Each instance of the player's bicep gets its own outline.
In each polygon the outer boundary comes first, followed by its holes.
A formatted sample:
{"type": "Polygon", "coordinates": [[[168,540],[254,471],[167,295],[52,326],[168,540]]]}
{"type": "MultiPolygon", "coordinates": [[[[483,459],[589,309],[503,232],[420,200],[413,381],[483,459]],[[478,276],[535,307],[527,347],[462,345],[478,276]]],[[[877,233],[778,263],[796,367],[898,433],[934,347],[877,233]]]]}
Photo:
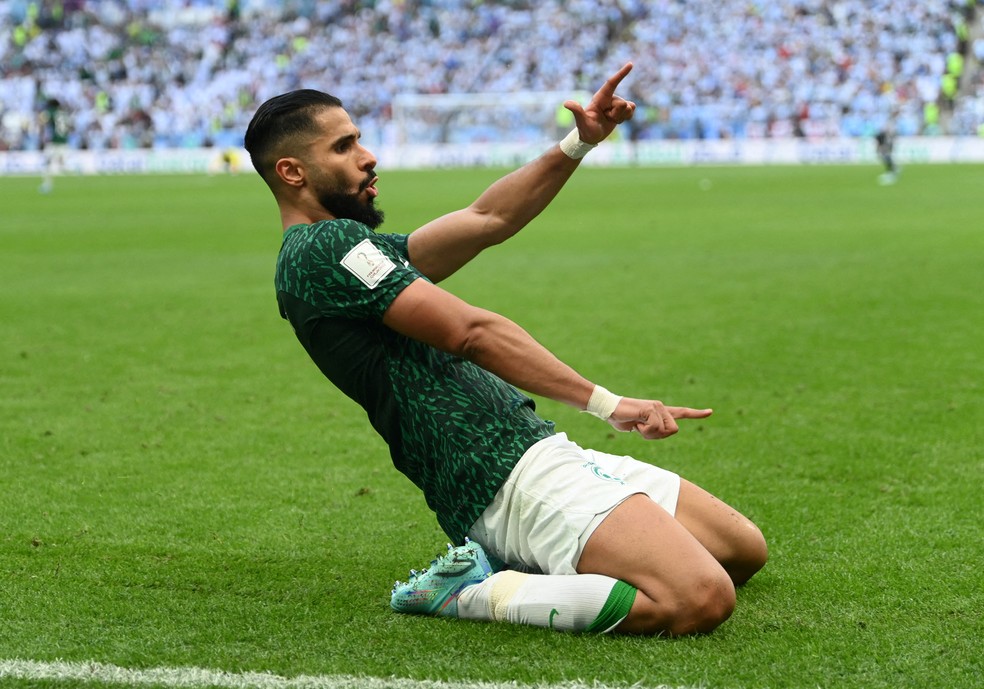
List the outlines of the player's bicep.
{"type": "Polygon", "coordinates": [[[472,207],[468,207],[442,216],[424,225],[410,234],[408,240],[408,251],[411,261],[416,268],[434,282],[438,282],[450,276],[489,245],[493,217],[472,207]]]}
{"type": "Polygon", "coordinates": [[[396,332],[453,354],[460,354],[467,341],[469,330],[480,311],[452,294],[423,279],[418,279],[403,289],[391,303],[383,315],[383,323],[396,332]]]}

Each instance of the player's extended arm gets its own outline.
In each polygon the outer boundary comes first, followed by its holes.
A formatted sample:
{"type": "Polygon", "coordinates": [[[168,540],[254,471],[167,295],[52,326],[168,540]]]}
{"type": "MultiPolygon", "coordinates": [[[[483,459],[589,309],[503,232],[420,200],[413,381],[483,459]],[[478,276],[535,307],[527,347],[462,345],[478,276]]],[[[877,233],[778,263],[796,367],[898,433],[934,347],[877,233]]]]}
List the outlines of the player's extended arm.
{"type": "MultiPolygon", "coordinates": [[[[495,182],[468,207],[437,218],[411,233],[409,240],[409,254],[414,266],[435,283],[452,274],[486,248],[500,243],[513,236],[541,212],[556,196],[579,165],[580,160],[571,158],[556,144],[541,156],[495,182]]],[[[632,117],[636,105],[615,95],[615,89],[633,66],[628,63],[605,82],[585,108],[574,100],[563,103],[574,115],[580,141],[595,145],[605,139],[617,125],[632,117]]]]}
{"type": "MultiPolygon", "coordinates": [[[[400,293],[385,312],[383,319],[385,325],[402,334],[473,362],[522,390],[585,410],[596,386],[560,360],[517,324],[498,314],[470,305],[452,294],[419,278],[400,293]]],[[[712,410],[665,406],[660,401],[622,398],[607,421],[620,431],[636,430],[646,439],[662,438],[677,432],[676,419],[707,417],[712,410]]]]}

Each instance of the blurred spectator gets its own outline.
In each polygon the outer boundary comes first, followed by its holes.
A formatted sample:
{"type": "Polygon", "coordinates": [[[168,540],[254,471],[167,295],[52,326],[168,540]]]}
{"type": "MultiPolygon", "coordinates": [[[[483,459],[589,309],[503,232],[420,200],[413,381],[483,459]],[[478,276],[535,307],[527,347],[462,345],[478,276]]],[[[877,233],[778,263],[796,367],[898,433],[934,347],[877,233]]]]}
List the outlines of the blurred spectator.
{"type": "MultiPolygon", "coordinates": [[[[610,67],[631,59],[636,65],[629,88],[643,115],[632,127],[632,138],[700,138],[872,136],[888,111],[894,111],[899,136],[934,132],[925,125],[926,106],[940,102],[949,54],[984,53],[980,39],[970,42],[974,7],[963,0],[753,0],[736,3],[705,0],[494,0],[102,0],[0,1],[0,149],[36,149],[40,146],[33,103],[56,93],[73,125],[67,143],[76,148],[130,147],[237,146],[256,105],[279,92],[306,86],[327,90],[343,99],[371,146],[387,141],[392,125],[392,100],[398,94],[535,91],[592,88],[610,67]]],[[[980,122],[958,108],[952,119],[953,133],[975,132],[980,122]]]]}

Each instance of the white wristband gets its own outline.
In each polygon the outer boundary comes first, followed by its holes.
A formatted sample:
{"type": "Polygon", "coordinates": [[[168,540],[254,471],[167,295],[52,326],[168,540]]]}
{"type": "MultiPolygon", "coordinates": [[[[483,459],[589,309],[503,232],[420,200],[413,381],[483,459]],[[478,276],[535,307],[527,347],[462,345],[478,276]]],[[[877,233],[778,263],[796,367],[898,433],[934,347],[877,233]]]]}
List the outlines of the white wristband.
{"type": "Polygon", "coordinates": [[[608,420],[612,415],[623,397],[616,395],[599,385],[596,385],[587,403],[586,412],[603,420],[608,420]]]}
{"type": "Polygon", "coordinates": [[[576,160],[582,158],[598,144],[591,144],[581,141],[579,135],[578,131],[575,127],[559,144],[561,150],[569,157],[576,160]]]}

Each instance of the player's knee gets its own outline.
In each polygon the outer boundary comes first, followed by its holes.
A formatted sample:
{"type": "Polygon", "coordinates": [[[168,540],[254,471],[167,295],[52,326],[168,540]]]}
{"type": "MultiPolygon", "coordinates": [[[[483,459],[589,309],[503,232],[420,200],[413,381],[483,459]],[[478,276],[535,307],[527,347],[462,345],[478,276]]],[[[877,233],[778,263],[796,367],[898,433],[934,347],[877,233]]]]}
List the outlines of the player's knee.
{"type": "Polygon", "coordinates": [[[726,566],[736,586],[744,583],[765,566],[768,559],[768,547],[764,535],[755,525],[749,523],[738,542],[735,543],[734,551],[726,566]]]}
{"type": "Polygon", "coordinates": [[[725,572],[716,573],[696,578],[688,588],[687,595],[681,599],[675,618],[669,630],[672,635],[710,632],[729,618],[735,609],[736,597],[734,585],[731,579],[725,572]]]}
{"type": "Polygon", "coordinates": [[[753,574],[763,568],[768,559],[768,545],[764,535],[756,526],[749,538],[746,550],[749,565],[754,568],[753,574]]]}
{"type": "Polygon", "coordinates": [[[712,631],[729,618],[734,611],[736,600],[734,585],[726,573],[723,571],[696,575],[681,588],[651,598],[640,592],[630,615],[626,620],[622,630],[631,633],[651,635],[662,634],[677,636],[712,631]]]}

